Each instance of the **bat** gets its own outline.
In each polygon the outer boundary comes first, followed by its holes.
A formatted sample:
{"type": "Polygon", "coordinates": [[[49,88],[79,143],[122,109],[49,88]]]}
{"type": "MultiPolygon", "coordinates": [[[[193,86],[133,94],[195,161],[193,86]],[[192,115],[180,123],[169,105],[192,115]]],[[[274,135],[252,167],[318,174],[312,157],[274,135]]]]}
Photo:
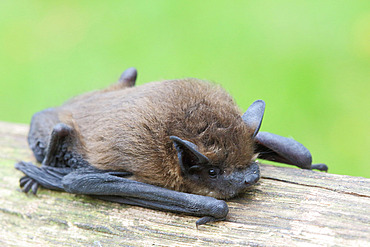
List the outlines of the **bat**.
{"type": "Polygon", "coordinates": [[[300,143],[292,139],[266,132],[259,132],[266,104],[261,100],[256,100],[243,114],[230,95],[219,86],[202,80],[192,78],[152,82],[135,87],[137,72],[133,67],[123,72],[118,82],[104,89],[83,94],[69,100],[61,106],[44,110],[33,115],[28,136],[29,145],[41,167],[21,160],[14,167],[26,175],[19,180],[23,192],[36,194],[39,187],[72,193],[89,195],[103,200],[202,217],[196,222],[197,226],[210,222],[224,220],[229,212],[225,200],[242,193],[259,181],[260,173],[257,158],[289,164],[305,169],[329,170],[325,164],[313,164],[310,152],[300,143]]]}

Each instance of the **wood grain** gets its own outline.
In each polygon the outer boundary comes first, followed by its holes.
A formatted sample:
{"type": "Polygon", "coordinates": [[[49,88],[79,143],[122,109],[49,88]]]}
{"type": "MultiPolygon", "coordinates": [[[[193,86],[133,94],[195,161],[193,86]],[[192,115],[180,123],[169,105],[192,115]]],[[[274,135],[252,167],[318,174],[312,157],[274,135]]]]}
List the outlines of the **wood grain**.
{"type": "Polygon", "coordinates": [[[265,165],[261,165],[262,178],[259,183],[243,195],[228,202],[230,212],[226,221],[200,226],[198,231],[195,226],[196,217],[189,216],[100,201],[87,196],[81,196],[41,189],[37,196],[23,194],[19,189],[18,181],[22,174],[14,169],[14,163],[18,160],[35,161],[27,145],[26,137],[28,129],[28,125],[0,122],[0,246],[146,246],[150,245],[169,246],[236,246],[240,245],[259,246],[370,246],[370,179],[331,174],[265,165]]]}

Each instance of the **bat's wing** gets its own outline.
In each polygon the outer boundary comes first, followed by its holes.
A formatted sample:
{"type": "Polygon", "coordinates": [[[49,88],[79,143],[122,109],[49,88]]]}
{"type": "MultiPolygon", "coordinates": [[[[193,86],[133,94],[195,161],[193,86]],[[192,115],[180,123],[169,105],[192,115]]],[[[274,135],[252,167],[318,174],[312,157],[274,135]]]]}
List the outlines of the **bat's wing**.
{"type": "Polygon", "coordinates": [[[49,108],[42,111],[35,113],[32,117],[29,134],[28,135],[28,142],[31,149],[32,150],[37,161],[41,163],[44,159],[47,151],[48,145],[50,142],[50,133],[52,132],[53,128],[59,121],[57,111],[53,108],[49,108]]]}
{"type": "MultiPolygon", "coordinates": [[[[21,171],[26,175],[20,179],[20,185],[23,191],[27,193],[32,190],[33,193],[36,194],[38,186],[40,185],[45,188],[53,190],[65,191],[62,181],[65,176],[77,170],[70,167],[54,167],[42,165],[41,167],[35,165],[30,162],[21,161],[15,164],[15,168],[21,171]]],[[[90,174],[106,173],[106,171],[99,170],[93,167],[89,166],[78,169],[79,173],[90,174]]],[[[128,172],[123,172],[109,171],[112,175],[120,177],[125,177],[133,175],[128,172]]]]}
{"type": "Polygon", "coordinates": [[[15,167],[27,175],[20,180],[20,184],[24,192],[32,190],[35,194],[39,185],[48,189],[65,191],[70,193],[90,195],[103,200],[161,210],[188,214],[203,217],[196,222],[197,226],[214,221],[224,220],[228,212],[228,205],[223,201],[210,197],[191,194],[174,191],[128,179],[126,177],[133,175],[127,172],[106,171],[98,170],[92,167],[75,169],[63,167],[37,166],[28,162],[18,162],[15,167]]]}
{"type": "Polygon", "coordinates": [[[312,158],[311,154],[307,148],[300,143],[294,140],[295,139],[288,138],[267,132],[260,132],[255,136],[256,148],[256,153],[259,153],[259,158],[273,161],[297,166],[303,169],[315,169],[323,171],[327,171],[328,167],[324,164],[316,164],[312,165],[312,158]]]}
{"type": "Polygon", "coordinates": [[[100,199],[149,208],[188,214],[203,217],[197,221],[197,226],[208,222],[221,220],[225,219],[228,212],[227,204],[223,200],[218,200],[212,197],[203,196],[179,192],[139,182],[125,178],[121,176],[117,176],[114,172],[96,173],[88,173],[78,170],[67,175],[61,180],[65,191],[76,194],[84,194],[91,195],[100,199]]]}

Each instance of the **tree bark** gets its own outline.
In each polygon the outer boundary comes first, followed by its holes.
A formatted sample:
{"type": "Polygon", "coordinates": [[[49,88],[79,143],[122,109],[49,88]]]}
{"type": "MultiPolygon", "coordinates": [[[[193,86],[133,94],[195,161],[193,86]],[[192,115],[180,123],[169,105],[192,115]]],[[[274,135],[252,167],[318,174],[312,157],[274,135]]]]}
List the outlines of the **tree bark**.
{"type": "Polygon", "coordinates": [[[19,160],[35,162],[26,140],[28,125],[0,122],[0,246],[52,246],[56,245],[71,246],[146,246],[150,245],[173,246],[191,246],[195,245],[218,246],[250,245],[255,246],[294,246],[298,245],[311,246],[361,246],[370,245],[370,179],[331,174],[326,173],[267,165],[261,165],[262,178],[259,183],[244,194],[228,202],[230,213],[225,221],[203,225],[196,229],[195,224],[197,217],[188,216],[102,201],[86,196],[76,195],[43,189],[35,196],[22,193],[19,188],[19,178],[23,175],[14,168],[14,163],[19,160]]]}

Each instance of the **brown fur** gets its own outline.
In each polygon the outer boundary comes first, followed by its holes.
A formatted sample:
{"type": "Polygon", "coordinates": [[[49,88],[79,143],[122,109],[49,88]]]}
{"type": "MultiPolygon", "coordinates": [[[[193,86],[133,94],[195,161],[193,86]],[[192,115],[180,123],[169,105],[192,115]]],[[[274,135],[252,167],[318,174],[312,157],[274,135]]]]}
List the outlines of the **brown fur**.
{"type": "Polygon", "coordinates": [[[252,133],[241,120],[241,112],[232,99],[221,87],[199,79],[184,79],[149,83],[141,86],[126,88],[118,83],[103,90],[81,95],[67,102],[57,109],[60,121],[72,126],[79,136],[80,143],[76,147],[77,151],[93,166],[102,169],[133,172],[135,180],[179,191],[202,194],[207,194],[206,189],[194,184],[181,174],[177,153],[172,142],[169,137],[173,135],[185,140],[191,141],[199,147],[199,151],[208,157],[214,165],[218,166],[228,174],[239,168],[247,166],[253,158],[253,142],[251,138],[252,133]]]}

